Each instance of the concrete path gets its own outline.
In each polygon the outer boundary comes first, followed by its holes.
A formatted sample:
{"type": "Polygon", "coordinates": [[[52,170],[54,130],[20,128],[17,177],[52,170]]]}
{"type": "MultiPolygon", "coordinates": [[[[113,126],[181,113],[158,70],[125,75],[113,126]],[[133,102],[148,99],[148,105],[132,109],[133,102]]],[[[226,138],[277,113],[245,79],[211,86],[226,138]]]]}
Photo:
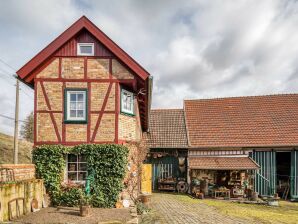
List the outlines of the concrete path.
{"type": "Polygon", "coordinates": [[[180,195],[160,193],[156,193],[152,195],[151,206],[158,217],[158,221],[155,221],[155,223],[183,224],[198,224],[202,223],[207,224],[216,224],[220,223],[229,224],[246,224],[251,223],[245,220],[240,220],[236,218],[226,216],[220,213],[213,207],[206,205],[202,203],[199,203],[198,199],[192,199],[186,195],[180,195]]]}

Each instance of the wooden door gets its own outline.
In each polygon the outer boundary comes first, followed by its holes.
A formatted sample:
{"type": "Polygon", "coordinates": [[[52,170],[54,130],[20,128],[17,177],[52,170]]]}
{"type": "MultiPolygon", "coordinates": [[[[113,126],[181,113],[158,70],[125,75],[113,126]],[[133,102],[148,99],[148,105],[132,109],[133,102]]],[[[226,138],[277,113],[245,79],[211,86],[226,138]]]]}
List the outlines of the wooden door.
{"type": "Polygon", "coordinates": [[[152,179],[152,165],[150,164],[143,164],[142,167],[142,171],[141,188],[141,192],[144,193],[151,194],[152,192],[152,183],[151,185],[152,179]]]}

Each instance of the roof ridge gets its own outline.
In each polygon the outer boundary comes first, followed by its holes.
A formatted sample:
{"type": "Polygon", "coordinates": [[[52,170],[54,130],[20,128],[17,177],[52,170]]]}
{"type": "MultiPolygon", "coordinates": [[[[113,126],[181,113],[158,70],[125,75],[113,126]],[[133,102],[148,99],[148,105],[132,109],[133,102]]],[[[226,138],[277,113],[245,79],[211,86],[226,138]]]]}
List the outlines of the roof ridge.
{"type": "Polygon", "coordinates": [[[198,99],[184,99],[184,102],[189,101],[197,101],[214,100],[219,100],[230,99],[234,99],[241,98],[239,99],[248,98],[256,98],[267,97],[284,96],[297,96],[298,94],[298,93],[275,93],[277,94],[272,94],[256,95],[240,96],[223,97],[206,98],[198,99]]]}

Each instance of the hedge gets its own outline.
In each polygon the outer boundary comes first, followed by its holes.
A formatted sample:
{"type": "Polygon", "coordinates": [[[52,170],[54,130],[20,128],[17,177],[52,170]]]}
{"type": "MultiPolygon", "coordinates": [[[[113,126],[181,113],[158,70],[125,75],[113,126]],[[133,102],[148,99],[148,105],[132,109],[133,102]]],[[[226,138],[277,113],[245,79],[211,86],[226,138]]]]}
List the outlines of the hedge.
{"type": "Polygon", "coordinates": [[[66,164],[65,159],[65,155],[70,154],[84,154],[86,158],[87,162],[88,177],[90,181],[91,204],[95,207],[113,207],[117,201],[119,194],[123,188],[123,180],[125,176],[127,164],[128,154],[129,150],[125,146],[113,144],[105,144],[101,145],[95,144],[84,144],[71,147],[67,147],[60,145],[47,145],[37,146],[33,151],[33,161],[36,166],[36,176],[43,179],[48,193],[50,194],[53,205],[77,206],[79,202],[80,197],[84,194],[84,190],[76,187],[72,189],[62,187],[63,173],[66,164]]]}

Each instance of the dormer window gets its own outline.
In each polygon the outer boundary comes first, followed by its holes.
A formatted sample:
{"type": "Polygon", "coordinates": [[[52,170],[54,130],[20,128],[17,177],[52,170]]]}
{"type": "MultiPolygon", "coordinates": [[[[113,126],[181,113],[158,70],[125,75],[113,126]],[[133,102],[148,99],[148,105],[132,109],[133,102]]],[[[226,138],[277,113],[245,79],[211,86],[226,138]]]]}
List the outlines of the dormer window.
{"type": "Polygon", "coordinates": [[[133,93],[124,89],[122,89],[121,92],[121,112],[126,114],[133,115],[134,115],[134,97],[133,93]]]}
{"type": "Polygon", "coordinates": [[[77,55],[86,56],[94,56],[94,43],[78,43],[77,48],[77,55]]]}

